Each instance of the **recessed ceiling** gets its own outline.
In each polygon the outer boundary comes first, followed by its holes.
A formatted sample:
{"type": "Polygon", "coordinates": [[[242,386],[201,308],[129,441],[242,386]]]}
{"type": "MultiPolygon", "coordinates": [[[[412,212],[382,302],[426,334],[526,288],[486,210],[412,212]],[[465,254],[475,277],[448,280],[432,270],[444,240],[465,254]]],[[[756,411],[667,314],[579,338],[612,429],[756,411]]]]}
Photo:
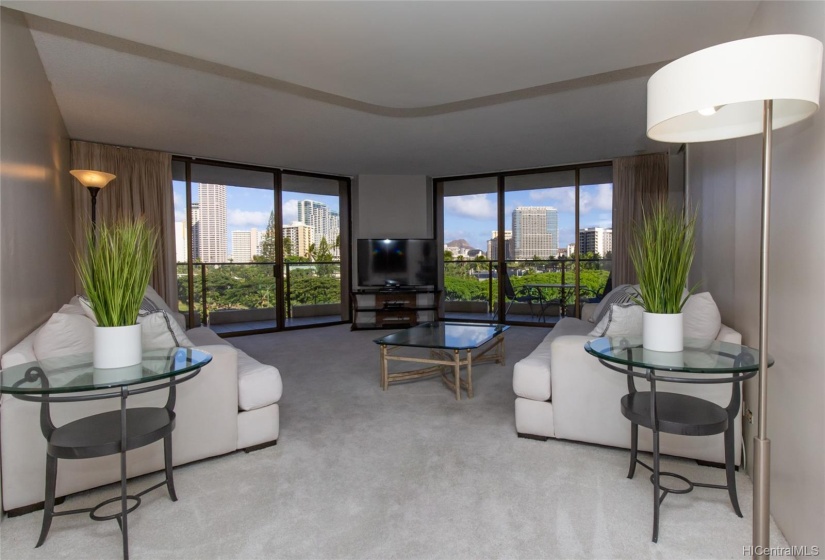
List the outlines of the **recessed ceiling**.
{"type": "Polygon", "coordinates": [[[609,158],[659,148],[645,137],[645,80],[660,63],[711,45],[742,37],[758,2],[678,2],[7,2],[3,4],[36,15],[28,21],[71,137],[207,157],[337,173],[458,174],[609,158]]]}

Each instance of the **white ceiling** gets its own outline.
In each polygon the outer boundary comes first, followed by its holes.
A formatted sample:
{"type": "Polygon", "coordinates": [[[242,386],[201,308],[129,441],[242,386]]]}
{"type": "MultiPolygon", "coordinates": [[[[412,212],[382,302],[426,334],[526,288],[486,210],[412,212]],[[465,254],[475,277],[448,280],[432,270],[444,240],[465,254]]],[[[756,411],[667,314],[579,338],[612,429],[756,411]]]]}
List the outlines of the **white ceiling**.
{"type": "Polygon", "coordinates": [[[131,2],[3,2],[34,15],[28,21],[68,129],[73,138],[158,149],[190,155],[343,174],[375,173],[448,175],[603,159],[662,148],[645,137],[645,81],[658,64],[710,45],[742,37],[758,2],[131,2]]]}

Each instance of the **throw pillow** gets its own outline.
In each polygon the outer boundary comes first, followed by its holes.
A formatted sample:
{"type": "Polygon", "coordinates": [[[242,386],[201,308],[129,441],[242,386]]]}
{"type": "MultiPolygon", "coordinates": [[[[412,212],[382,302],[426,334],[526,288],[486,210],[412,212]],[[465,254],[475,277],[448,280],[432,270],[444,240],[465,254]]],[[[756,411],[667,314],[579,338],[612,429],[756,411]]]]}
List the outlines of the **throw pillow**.
{"type": "Polygon", "coordinates": [[[177,322],[169,318],[168,314],[162,310],[147,312],[140,311],[138,318],[138,322],[141,326],[142,345],[144,350],[178,347],[192,347],[193,345],[177,323],[177,322]]]}
{"type": "Polygon", "coordinates": [[[43,327],[38,330],[33,341],[33,348],[36,358],[40,360],[73,354],[84,354],[93,352],[94,340],[94,331],[95,325],[86,316],[67,313],[55,313],[43,327]]]}
{"type": "Polygon", "coordinates": [[[682,310],[683,314],[683,321],[684,337],[689,338],[708,340],[713,340],[717,337],[722,325],[720,312],[711,295],[709,292],[703,292],[689,297],[682,310]]]}
{"type": "Polygon", "coordinates": [[[599,337],[605,336],[616,337],[628,337],[641,336],[643,329],[643,315],[644,311],[642,307],[634,303],[623,303],[619,304],[611,304],[606,314],[589,335],[599,337]]]}
{"type": "Polygon", "coordinates": [[[607,313],[610,305],[615,304],[627,303],[632,301],[631,296],[636,296],[636,290],[630,284],[624,284],[618,286],[606,295],[598,305],[591,316],[588,320],[592,323],[598,324],[604,317],[607,313]]]}

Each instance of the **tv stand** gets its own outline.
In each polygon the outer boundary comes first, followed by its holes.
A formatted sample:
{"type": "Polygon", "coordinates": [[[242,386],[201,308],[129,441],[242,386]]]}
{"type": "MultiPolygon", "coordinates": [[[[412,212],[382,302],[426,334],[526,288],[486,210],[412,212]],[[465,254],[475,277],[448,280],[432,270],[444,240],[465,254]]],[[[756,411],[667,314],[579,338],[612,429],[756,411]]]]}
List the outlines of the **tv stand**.
{"type": "Polygon", "coordinates": [[[441,295],[442,291],[431,288],[427,288],[400,286],[389,286],[385,287],[364,288],[351,292],[352,315],[353,319],[351,330],[398,328],[406,328],[417,325],[421,322],[438,320],[441,295]]]}

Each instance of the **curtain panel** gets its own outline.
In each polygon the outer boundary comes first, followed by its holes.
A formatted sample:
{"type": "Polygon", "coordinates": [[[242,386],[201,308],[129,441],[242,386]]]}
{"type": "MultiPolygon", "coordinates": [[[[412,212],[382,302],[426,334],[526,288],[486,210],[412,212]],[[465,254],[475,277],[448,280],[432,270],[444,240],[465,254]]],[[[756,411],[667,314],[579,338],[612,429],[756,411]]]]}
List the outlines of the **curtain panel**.
{"type": "Polygon", "coordinates": [[[618,158],[613,161],[613,241],[612,286],[637,283],[637,277],[628,252],[628,246],[632,239],[634,225],[641,220],[643,212],[649,211],[655,201],[668,196],[668,153],[646,155],[618,158]]]}
{"type": "MultiPolygon", "coordinates": [[[[174,207],[172,181],[171,154],[79,141],[71,141],[71,168],[103,171],[117,175],[115,179],[98,193],[96,208],[97,223],[110,223],[122,217],[133,218],[143,216],[148,224],[158,231],[158,244],[155,264],[150,283],[157,292],[173,309],[177,309],[177,293],[174,236],[174,207]]],[[[75,180],[73,189],[74,215],[74,240],[77,247],[83,251],[86,231],[91,225],[91,198],[89,192],[75,180]]],[[[78,293],[83,289],[76,279],[78,293]]]]}

